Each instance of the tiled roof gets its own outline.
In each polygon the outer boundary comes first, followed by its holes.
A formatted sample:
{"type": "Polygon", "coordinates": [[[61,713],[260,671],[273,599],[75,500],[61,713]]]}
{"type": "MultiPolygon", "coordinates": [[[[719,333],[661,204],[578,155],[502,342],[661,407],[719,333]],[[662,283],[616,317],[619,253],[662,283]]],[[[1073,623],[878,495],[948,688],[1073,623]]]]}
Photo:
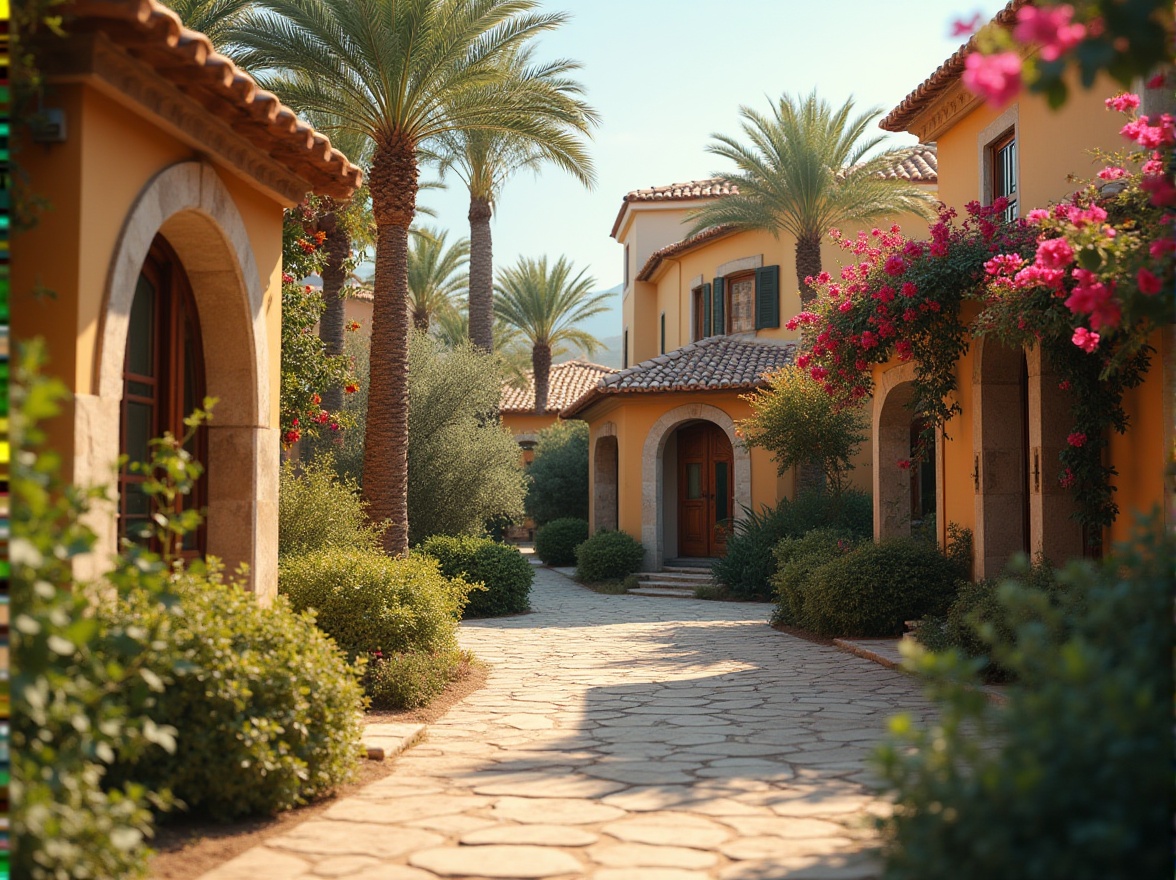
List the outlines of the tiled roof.
{"type": "MultiPolygon", "coordinates": [[[[578,399],[591,390],[603,378],[615,373],[614,369],[585,361],[574,360],[552,365],[550,370],[547,413],[556,413],[576,403],[578,399]]],[[[504,385],[500,406],[500,413],[535,413],[535,388],[532,374],[528,372],[528,384],[523,388],[508,383],[504,385]]]]}
{"type": "Polygon", "coordinates": [[[747,390],[764,385],[762,377],[767,373],[792,363],[798,346],[796,342],[774,343],[754,341],[726,336],[713,336],[687,345],[615,373],[605,378],[591,391],[561,413],[562,417],[569,417],[585,409],[594,402],[610,394],[686,391],[747,390]]]}
{"type": "Polygon", "coordinates": [[[685,201],[714,198],[739,193],[738,187],[721,178],[710,178],[699,180],[682,182],[631,191],[624,196],[610,235],[615,237],[620,227],[621,220],[626,206],[633,202],[650,202],[685,201]]]}
{"type": "MultiPolygon", "coordinates": [[[[909,150],[905,157],[881,174],[884,179],[901,179],[916,183],[937,183],[937,152],[935,144],[919,144],[909,150]]],[[[667,245],[651,254],[635,277],[640,281],[649,281],[662,261],[676,256],[738,231],[736,227],[728,224],[707,229],[693,236],[667,245]]]]}
{"type": "Polygon", "coordinates": [[[155,0],[76,0],[58,9],[67,17],[66,29],[70,33],[100,31],[131,56],[151,66],[159,76],[230,124],[235,132],[307,182],[317,194],[348,199],[362,181],[362,171],[331,145],[329,139],[301,120],[272,93],[262,89],[230,59],[217,53],[205,35],[185,28],[176,14],[155,0]]]}
{"type": "MultiPolygon", "coordinates": [[[[893,132],[905,132],[913,119],[929,104],[956,81],[963,71],[966,57],[975,49],[976,41],[974,35],[951,56],[919,86],[907,96],[878,123],[881,128],[893,132]]],[[[1010,0],[1005,7],[996,14],[992,21],[1002,25],[1009,25],[1014,22],[1017,11],[1031,0],[1010,0]]]]}

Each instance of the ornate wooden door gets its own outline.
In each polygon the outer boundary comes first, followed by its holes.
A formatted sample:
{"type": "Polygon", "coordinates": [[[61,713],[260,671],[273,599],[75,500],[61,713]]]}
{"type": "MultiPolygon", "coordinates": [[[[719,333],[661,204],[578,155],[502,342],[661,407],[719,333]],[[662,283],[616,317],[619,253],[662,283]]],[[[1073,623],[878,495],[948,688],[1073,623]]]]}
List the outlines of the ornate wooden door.
{"type": "Polygon", "coordinates": [[[733,455],[730,442],[723,431],[713,423],[701,423],[683,428],[677,432],[678,454],[678,491],[679,555],[687,557],[711,557],[724,555],[733,499],[733,455]]]}

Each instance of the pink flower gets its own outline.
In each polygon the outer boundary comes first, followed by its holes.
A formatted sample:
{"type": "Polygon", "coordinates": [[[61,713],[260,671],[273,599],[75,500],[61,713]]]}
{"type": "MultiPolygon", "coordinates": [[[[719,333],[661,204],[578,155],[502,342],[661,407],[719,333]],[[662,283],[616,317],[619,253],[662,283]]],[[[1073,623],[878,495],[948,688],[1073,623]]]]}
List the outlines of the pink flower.
{"type": "Polygon", "coordinates": [[[853,309],[853,304],[851,300],[847,299],[838,306],[838,311],[844,313],[849,311],[853,309]]]}
{"type": "Polygon", "coordinates": [[[1143,176],[1140,185],[1141,189],[1150,194],[1150,200],[1151,204],[1162,207],[1176,205],[1176,185],[1164,174],[1149,174],[1143,176]]]}
{"type": "Polygon", "coordinates": [[[987,261],[984,265],[986,274],[990,276],[999,276],[1012,275],[1025,265],[1025,260],[1018,255],[1014,254],[1001,254],[987,261]]]}
{"type": "Polygon", "coordinates": [[[1058,384],[1059,390],[1065,391],[1069,391],[1072,387],[1069,380],[1064,380],[1058,384]]]}
{"type": "Polygon", "coordinates": [[[1156,74],[1146,82],[1145,88],[1150,89],[1158,89],[1163,87],[1165,77],[1164,73],[1161,72],[1156,74]]]}
{"type": "Polygon", "coordinates": [[[1021,77],[1022,61],[1019,55],[1012,50],[991,55],[985,55],[975,52],[968,54],[965,60],[965,70],[962,77],[965,87],[989,103],[1000,105],[1007,103],[1020,91],[1022,83],[1021,77]]]}
{"type": "Polygon", "coordinates": [[[283,272],[281,276],[282,283],[289,284],[294,282],[294,278],[292,275],[283,272]]]}
{"type": "Polygon", "coordinates": [[[811,356],[808,353],[797,356],[796,361],[796,366],[801,369],[806,369],[811,360],[811,356]]]}
{"type": "Polygon", "coordinates": [[[1158,153],[1153,153],[1153,157],[1141,165],[1141,173],[1145,175],[1158,175],[1163,173],[1163,163],[1158,153]]]}
{"type": "Polygon", "coordinates": [[[1074,253],[1066,239],[1056,238],[1058,239],[1047,239],[1039,244],[1035,258],[1035,266],[1047,269],[1064,269],[1074,261],[1074,253]]]}
{"type": "Polygon", "coordinates": [[[1079,327],[1075,329],[1072,338],[1072,343],[1087,353],[1091,353],[1097,349],[1100,341],[1100,337],[1098,333],[1089,331],[1083,327],[1079,327]]]}
{"type": "Polygon", "coordinates": [[[864,331],[861,335],[859,344],[864,351],[874,347],[878,344],[874,333],[870,331],[864,331]]]}
{"type": "Polygon", "coordinates": [[[1149,245],[1149,253],[1152,258],[1159,258],[1168,253],[1176,252],[1176,239],[1166,239],[1162,238],[1154,241],[1149,245]]]}
{"type": "Polygon", "coordinates": [[[794,317],[788,320],[785,324],[786,329],[793,331],[797,330],[800,323],[798,319],[794,315],[794,317]]]}
{"type": "Polygon", "coordinates": [[[902,317],[905,322],[909,322],[914,321],[917,317],[917,312],[913,309],[906,309],[903,313],[902,317]]]}
{"type": "Polygon", "coordinates": [[[1140,292],[1146,295],[1152,296],[1159,293],[1161,289],[1161,280],[1146,268],[1140,268],[1137,274],[1137,285],[1140,292]]]}
{"type": "Polygon", "coordinates": [[[902,470],[909,470],[911,467],[911,463],[909,459],[901,459],[896,462],[898,468],[902,470]]]}
{"type": "Polygon", "coordinates": [[[1128,123],[1121,129],[1120,134],[1147,149],[1157,149],[1162,145],[1176,143],[1176,132],[1174,132],[1173,117],[1168,114],[1163,114],[1159,119],[1157,125],[1149,124],[1149,117],[1141,117],[1128,123]]]}
{"type": "Polygon", "coordinates": [[[1076,205],[1070,205],[1065,208],[1065,217],[1077,227],[1082,228],[1088,224],[1099,225],[1107,219],[1107,212],[1098,205],[1092,205],[1086,208],[1082,208],[1076,205]]]}
{"type": "Polygon", "coordinates": [[[1076,484],[1076,478],[1071,469],[1067,468],[1062,476],[1059,477],[1059,484],[1065,488],[1069,488],[1076,484]]]}
{"type": "Polygon", "coordinates": [[[1127,171],[1121,167],[1117,166],[1106,166],[1097,173],[1099,178],[1107,181],[1111,181],[1119,179],[1127,175],[1127,171]]]}
{"type": "Polygon", "coordinates": [[[906,268],[906,264],[902,257],[896,254],[892,254],[886,261],[884,268],[885,273],[892,276],[897,276],[902,274],[906,268]]]}
{"type": "Polygon", "coordinates": [[[1116,327],[1122,314],[1119,305],[1114,299],[1114,282],[1103,283],[1094,273],[1077,267],[1071,274],[1078,282],[1064,304],[1075,314],[1089,313],[1091,327],[1096,330],[1103,326],[1116,327]]]}
{"type": "Polygon", "coordinates": [[[1026,220],[1030,223],[1036,224],[1041,222],[1050,218],[1050,213],[1048,209],[1031,209],[1026,216],[1026,220]]]}
{"type": "Polygon", "coordinates": [[[1049,8],[1040,9],[1028,4],[1018,11],[1017,22],[1014,32],[1014,38],[1021,43],[1038,43],[1041,47],[1041,57],[1046,61],[1055,61],[1064,53],[1079,43],[1087,33],[1084,25],[1072,22],[1074,10],[1070,4],[1062,4],[1049,8]]]}
{"type": "Polygon", "coordinates": [[[903,297],[910,298],[915,296],[917,292],[916,286],[910,282],[904,282],[901,288],[900,292],[903,297]]]}
{"type": "Polygon", "coordinates": [[[978,12],[969,19],[958,18],[952,22],[951,31],[951,37],[956,38],[969,36],[977,31],[981,26],[983,22],[983,14],[978,12]]]}
{"type": "Polygon", "coordinates": [[[913,354],[912,346],[910,342],[906,340],[899,340],[896,344],[896,353],[899,360],[904,361],[909,360],[913,354]]]}
{"type": "Polygon", "coordinates": [[[1070,446],[1077,448],[1084,446],[1087,440],[1087,437],[1084,433],[1077,432],[1068,434],[1067,441],[1070,446]]]}
{"type": "Polygon", "coordinates": [[[1123,113],[1137,109],[1140,105],[1140,99],[1138,95],[1130,93],[1120,93],[1119,95],[1106,99],[1105,104],[1107,108],[1123,113]]]}
{"type": "Polygon", "coordinates": [[[819,381],[825,378],[828,374],[828,370],[820,366],[814,366],[810,373],[815,380],[819,381]]]}

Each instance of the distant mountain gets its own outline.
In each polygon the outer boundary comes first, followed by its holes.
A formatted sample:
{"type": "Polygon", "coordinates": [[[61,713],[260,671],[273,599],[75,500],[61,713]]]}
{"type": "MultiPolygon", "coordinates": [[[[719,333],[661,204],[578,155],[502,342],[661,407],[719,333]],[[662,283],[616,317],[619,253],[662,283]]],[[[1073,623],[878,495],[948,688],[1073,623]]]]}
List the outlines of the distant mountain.
{"type": "Polygon", "coordinates": [[[608,337],[620,334],[622,330],[622,300],[623,284],[619,284],[614,287],[602,292],[610,295],[608,311],[602,313],[581,323],[580,327],[603,341],[608,337]]]}

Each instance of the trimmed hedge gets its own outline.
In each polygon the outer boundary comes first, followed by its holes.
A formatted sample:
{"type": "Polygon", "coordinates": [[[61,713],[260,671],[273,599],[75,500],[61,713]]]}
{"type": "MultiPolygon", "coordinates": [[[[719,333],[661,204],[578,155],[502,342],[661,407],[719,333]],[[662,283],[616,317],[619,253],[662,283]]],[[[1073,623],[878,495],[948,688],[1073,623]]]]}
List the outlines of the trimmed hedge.
{"type": "Polygon", "coordinates": [[[206,576],[188,572],[174,584],[174,603],[162,603],[154,596],[134,592],[120,601],[99,604],[94,611],[104,632],[116,633],[128,626],[163,626],[165,635],[140,657],[145,681],[156,680],[166,684],[147,713],[155,724],[175,727],[175,752],[169,755],[153,751],[116,763],[107,781],[112,785],[134,781],[155,792],[168,789],[192,811],[219,819],[273,814],[327,794],[352,777],[358,760],[363,693],[358,670],[347,663],[335,643],[315,626],[313,615],[295,613],[281,596],[267,609],[238,584],[223,584],[218,575],[206,576]]]}
{"type": "Polygon", "coordinates": [[[484,538],[465,536],[435,536],[426,540],[419,548],[422,553],[437,560],[441,571],[445,576],[483,585],[484,589],[471,592],[463,614],[464,618],[483,618],[519,613],[529,610],[529,596],[535,573],[530,563],[513,547],[484,538]]]}
{"type": "Polygon", "coordinates": [[[822,635],[876,637],[897,636],[903,632],[904,621],[930,614],[944,614],[955,597],[960,580],[957,566],[938,550],[910,538],[896,538],[877,543],[869,542],[812,570],[804,593],[802,626],[822,635]]]}
{"type": "Polygon", "coordinates": [[[576,548],[588,538],[589,526],[586,520],[574,518],[562,518],[554,520],[539,528],[535,536],[535,553],[543,563],[553,566],[566,566],[576,564],[576,548]]]}
{"type": "Polygon", "coordinates": [[[364,685],[374,709],[411,709],[426,705],[457,677],[467,658],[460,650],[429,652],[380,653],[373,656],[366,669],[364,685]]]}
{"type": "Polygon", "coordinates": [[[576,547],[576,578],[584,582],[591,583],[614,579],[622,579],[635,572],[639,571],[644,557],[644,547],[624,531],[600,531],[576,547]]]}
{"type": "Polygon", "coordinates": [[[471,585],[459,579],[450,580],[443,576],[435,560],[417,555],[393,559],[380,552],[359,552],[331,548],[282,560],[279,575],[279,591],[287,596],[295,610],[316,609],[318,627],[331,635],[350,658],[366,657],[375,651],[390,653],[415,651],[440,652],[456,650],[456,628],[471,585]]]}
{"type": "Polygon", "coordinates": [[[862,540],[849,532],[836,529],[815,529],[800,537],[783,539],[776,547],[774,553],[779,569],[772,579],[777,598],[777,606],[771,622],[808,629],[812,628],[805,608],[809,584],[813,573],[816,569],[851,551],[862,540]]]}

